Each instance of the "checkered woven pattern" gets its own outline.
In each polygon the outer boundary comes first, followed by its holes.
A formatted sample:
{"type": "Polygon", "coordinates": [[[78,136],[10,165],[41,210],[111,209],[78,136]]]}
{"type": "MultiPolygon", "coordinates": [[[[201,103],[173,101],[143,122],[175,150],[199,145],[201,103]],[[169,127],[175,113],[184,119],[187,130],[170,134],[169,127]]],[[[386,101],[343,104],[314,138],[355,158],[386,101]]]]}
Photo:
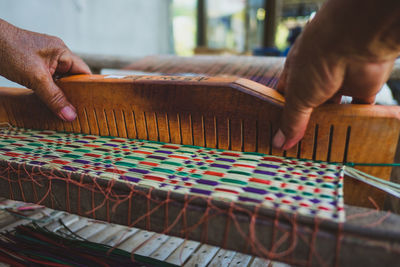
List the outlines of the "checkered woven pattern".
{"type": "Polygon", "coordinates": [[[0,134],[0,158],[7,161],[56,169],[67,172],[85,173],[103,179],[117,179],[121,181],[164,190],[211,197],[227,201],[244,202],[273,209],[339,221],[343,221],[345,217],[343,206],[343,166],[318,162],[271,156],[258,153],[240,152],[133,139],[128,139],[46,131],[38,131],[23,129],[1,129],[0,134]]]}

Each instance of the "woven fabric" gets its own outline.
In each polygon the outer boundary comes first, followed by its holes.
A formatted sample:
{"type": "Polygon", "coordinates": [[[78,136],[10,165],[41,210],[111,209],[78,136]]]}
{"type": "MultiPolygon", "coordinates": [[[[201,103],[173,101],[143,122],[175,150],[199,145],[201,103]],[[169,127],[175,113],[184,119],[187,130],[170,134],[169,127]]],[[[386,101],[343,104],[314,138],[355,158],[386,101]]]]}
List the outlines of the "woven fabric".
{"type": "Polygon", "coordinates": [[[0,134],[0,158],[7,161],[50,168],[68,172],[83,173],[104,179],[117,179],[124,182],[187,194],[194,194],[228,201],[243,202],[274,209],[337,221],[344,221],[345,217],[343,205],[343,171],[342,166],[318,162],[285,158],[256,153],[240,152],[150,141],[55,132],[51,131],[38,131],[23,129],[1,129],[0,134]]]}

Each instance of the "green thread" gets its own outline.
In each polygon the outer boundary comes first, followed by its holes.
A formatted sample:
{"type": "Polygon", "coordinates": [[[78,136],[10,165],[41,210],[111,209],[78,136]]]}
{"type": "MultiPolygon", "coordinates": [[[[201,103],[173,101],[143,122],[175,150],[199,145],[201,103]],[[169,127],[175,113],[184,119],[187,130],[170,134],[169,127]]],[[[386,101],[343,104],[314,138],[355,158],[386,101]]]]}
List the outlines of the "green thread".
{"type": "Polygon", "coordinates": [[[351,167],[358,166],[364,166],[381,167],[399,167],[400,165],[400,163],[362,163],[346,162],[347,163],[343,163],[343,165],[351,167]]]}

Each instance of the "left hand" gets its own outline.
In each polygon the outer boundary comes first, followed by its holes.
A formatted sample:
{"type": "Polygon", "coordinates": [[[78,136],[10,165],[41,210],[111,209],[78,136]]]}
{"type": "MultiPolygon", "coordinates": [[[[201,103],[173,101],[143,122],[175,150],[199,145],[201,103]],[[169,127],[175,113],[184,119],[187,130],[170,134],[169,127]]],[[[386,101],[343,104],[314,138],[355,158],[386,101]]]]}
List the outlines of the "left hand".
{"type": "Polygon", "coordinates": [[[57,75],[76,74],[90,74],[91,72],[88,66],[77,56],[71,52],[61,39],[56,37],[24,30],[16,27],[0,19],[0,74],[10,80],[18,83],[32,89],[49,108],[62,119],[66,121],[71,121],[75,119],[76,115],[76,110],[68,101],[61,89],[55,84],[54,79],[57,75]]]}

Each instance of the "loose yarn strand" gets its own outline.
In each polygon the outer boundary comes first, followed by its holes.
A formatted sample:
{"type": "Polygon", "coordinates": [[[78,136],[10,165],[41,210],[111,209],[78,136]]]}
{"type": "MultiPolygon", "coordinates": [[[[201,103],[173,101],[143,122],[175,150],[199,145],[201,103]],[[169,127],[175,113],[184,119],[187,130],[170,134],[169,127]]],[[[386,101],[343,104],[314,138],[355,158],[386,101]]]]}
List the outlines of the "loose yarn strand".
{"type": "Polygon", "coordinates": [[[400,184],[399,184],[381,179],[363,172],[354,168],[348,166],[344,166],[344,171],[345,175],[352,178],[377,188],[398,198],[400,198],[400,184]]]}

